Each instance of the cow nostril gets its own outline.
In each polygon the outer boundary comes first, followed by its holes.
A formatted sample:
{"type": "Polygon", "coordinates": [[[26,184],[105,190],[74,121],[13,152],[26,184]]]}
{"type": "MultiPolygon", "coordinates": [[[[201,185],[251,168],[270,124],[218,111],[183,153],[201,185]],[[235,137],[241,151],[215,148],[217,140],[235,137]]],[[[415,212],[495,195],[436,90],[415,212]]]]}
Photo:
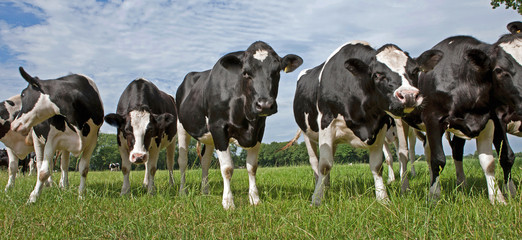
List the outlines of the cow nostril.
{"type": "Polygon", "coordinates": [[[397,92],[396,95],[397,98],[402,102],[406,101],[405,100],[405,97],[404,96],[401,92],[397,92]]]}

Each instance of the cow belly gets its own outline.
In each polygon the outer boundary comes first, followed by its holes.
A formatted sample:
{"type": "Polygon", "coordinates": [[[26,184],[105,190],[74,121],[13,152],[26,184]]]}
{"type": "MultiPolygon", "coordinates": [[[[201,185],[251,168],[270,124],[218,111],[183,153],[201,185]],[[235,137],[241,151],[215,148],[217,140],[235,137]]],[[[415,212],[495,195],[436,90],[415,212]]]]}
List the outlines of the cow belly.
{"type": "Polygon", "coordinates": [[[511,121],[507,126],[507,132],[513,135],[517,136],[522,137],[522,133],[520,127],[521,129],[522,123],[522,121],[511,121]]]}
{"type": "Polygon", "coordinates": [[[333,132],[335,133],[334,142],[338,142],[339,143],[344,142],[349,144],[354,147],[359,148],[367,148],[370,146],[366,143],[367,142],[362,140],[358,137],[355,134],[351,129],[346,126],[346,122],[342,116],[338,116],[337,118],[333,120],[331,124],[327,127],[329,128],[333,128],[333,132]]]}

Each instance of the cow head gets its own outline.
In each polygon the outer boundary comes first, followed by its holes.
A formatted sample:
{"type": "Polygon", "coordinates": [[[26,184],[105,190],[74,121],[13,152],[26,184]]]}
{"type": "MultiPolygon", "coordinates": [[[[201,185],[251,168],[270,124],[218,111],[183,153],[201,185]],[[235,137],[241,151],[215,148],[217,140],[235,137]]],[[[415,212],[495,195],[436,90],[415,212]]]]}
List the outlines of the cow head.
{"type": "Polygon", "coordinates": [[[22,107],[17,117],[11,125],[11,129],[25,135],[30,131],[31,127],[40,123],[55,115],[59,114],[60,111],[57,105],[51,101],[50,96],[46,92],[42,86],[41,81],[38,77],[33,77],[26,73],[24,69],[21,66],[19,69],[22,76],[29,84],[22,92],[20,96],[21,96],[22,107]]]}
{"type": "Polygon", "coordinates": [[[129,151],[129,158],[130,162],[138,164],[146,162],[149,157],[149,151],[153,144],[159,145],[163,134],[166,128],[175,123],[176,119],[171,113],[153,114],[146,109],[140,109],[131,111],[125,115],[121,115],[116,113],[112,113],[105,116],[105,121],[118,129],[118,143],[121,147],[120,136],[126,140],[127,148],[129,151]]]}
{"type": "Polygon", "coordinates": [[[507,26],[508,31],[513,34],[521,33],[522,27],[522,22],[518,21],[516,21],[509,23],[507,26]]]}
{"type": "Polygon", "coordinates": [[[5,101],[1,102],[0,103],[0,140],[9,132],[11,128],[11,124],[18,114],[21,108],[21,100],[20,95],[16,95],[5,101]]]}
{"type": "Polygon", "coordinates": [[[293,71],[301,65],[303,61],[298,55],[289,54],[282,58],[266,43],[259,41],[254,43],[245,51],[240,54],[236,53],[230,53],[221,58],[220,63],[223,67],[233,74],[237,76],[239,87],[238,89],[244,100],[244,109],[247,119],[252,121],[260,117],[268,116],[277,112],[277,105],[276,100],[281,71],[288,73],[293,71]]]}
{"type": "MultiPolygon", "coordinates": [[[[413,59],[405,52],[396,46],[391,44],[387,44],[377,50],[376,56],[372,59],[368,69],[368,73],[371,78],[372,84],[380,95],[389,103],[386,112],[394,118],[399,118],[411,112],[422,104],[423,98],[419,93],[419,91],[415,86],[418,80],[418,76],[421,71],[430,71],[442,58],[442,52],[437,50],[429,50],[425,52],[417,59],[413,59]]],[[[351,70],[351,65],[347,60],[345,67],[351,70]]]]}
{"type": "Polygon", "coordinates": [[[522,118],[522,33],[517,33],[515,34],[508,34],[503,36],[494,44],[490,53],[492,74],[493,78],[493,96],[495,100],[499,101],[501,105],[508,106],[512,112],[522,118]]]}

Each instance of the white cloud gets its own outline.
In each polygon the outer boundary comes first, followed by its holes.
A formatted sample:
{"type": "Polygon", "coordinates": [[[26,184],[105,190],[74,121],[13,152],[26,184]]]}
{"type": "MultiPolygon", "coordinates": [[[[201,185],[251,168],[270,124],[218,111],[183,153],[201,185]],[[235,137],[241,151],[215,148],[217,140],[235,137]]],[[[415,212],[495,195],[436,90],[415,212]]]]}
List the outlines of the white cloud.
{"type": "MultiPolygon", "coordinates": [[[[62,76],[71,72],[85,74],[93,78],[99,87],[105,106],[106,113],[115,111],[118,98],[128,83],[135,78],[144,77],[152,81],[165,91],[174,94],[185,74],[191,71],[200,71],[211,68],[218,58],[228,52],[244,49],[256,40],[266,41],[282,56],[291,53],[300,55],[305,61],[301,68],[290,74],[282,74],[280,91],[278,101],[279,113],[269,118],[264,138],[265,142],[286,140],[292,138],[297,128],[291,111],[296,79],[300,70],[313,67],[323,62],[332,51],[345,42],[353,40],[366,40],[376,47],[392,42],[416,56],[446,37],[457,34],[471,34],[482,40],[492,42],[506,31],[505,26],[508,22],[521,19],[515,11],[502,9],[492,10],[488,1],[415,1],[411,0],[398,2],[382,1],[322,1],[318,0],[260,1],[169,1],[165,0],[143,1],[138,0],[97,2],[93,0],[76,1],[44,0],[13,1],[14,5],[41,18],[41,24],[26,27],[9,25],[8,21],[0,20],[0,47],[6,47],[15,56],[0,67],[0,80],[4,85],[0,92],[3,98],[18,94],[27,84],[19,77],[17,67],[22,64],[30,74],[37,75],[44,79],[62,76]]],[[[115,132],[111,126],[104,126],[102,132],[115,132]]]]}

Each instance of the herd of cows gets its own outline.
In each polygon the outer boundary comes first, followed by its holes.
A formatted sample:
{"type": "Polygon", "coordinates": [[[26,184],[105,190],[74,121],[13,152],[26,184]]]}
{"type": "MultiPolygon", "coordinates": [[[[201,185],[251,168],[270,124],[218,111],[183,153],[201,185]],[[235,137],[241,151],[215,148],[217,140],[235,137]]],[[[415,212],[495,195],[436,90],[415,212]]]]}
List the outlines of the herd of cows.
{"type": "MultiPolygon", "coordinates": [[[[465,139],[476,139],[480,163],[485,173],[490,202],[505,204],[504,196],[495,179],[492,144],[500,154],[499,161],[504,173],[504,189],[506,194],[515,194],[515,187],[511,176],[514,154],[508,142],[507,133],[522,137],[522,22],[508,23],[509,33],[502,36],[496,43],[488,44],[468,36],[456,36],[445,39],[416,58],[391,43],[374,50],[367,42],[350,42],[339,47],[321,65],[301,71],[298,79],[294,102],[294,116],[300,129],[294,141],[303,133],[316,181],[311,204],[320,205],[328,181],[336,145],[343,143],[369,150],[369,164],[375,183],[376,199],[387,202],[388,197],[382,175],[383,147],[387,133],[393,132],[397,140],[403,191],[409,187],[406,169],[408,158],[407,138],[414,132],[425,132],[425,152],[430,168],[429,198],[437,200],[441,193],[439,175],[445,165],[445,156],[442,146],[442,136],[446,131],[456,162],[458,179],[463,182],[462,157],[465,139]]],[[[288,73],[297,69],[303,62],[302,57],[292,54],[281,57],[266,43],[259,41],[252,44],[244,51],[233,52],[221,57],[209,71],[188,73],[179,87],[174,97],[160,90],[151,82],[141,78],[132,81],[122,93],[115,113],[104,115],[103,104],[94,81],[86,76],[75,74],[49,80],[42,80],[29,74],[20,66],[20,73],[29,84],[19,95],[11,97],[0,104],[0,140],[7,146],[9,178],[5,191],[14,186],[19,160],[34,151],[37,159],[37,183],[27,202],[35,202],[52,173],[50,167],[57,151],[61,152],[61,171],[60,187],[68,187],[69,155],[81,156],[79,163],[80,181],[79,190],[80,198],[84,192],[90,158],[95,147],[100,127],[104,121],[117,129],[117,140],[122,161],[120,167],[124,177],[121,195],[128,194],[130,190],[129,176],[132,163],[145,165],[144,187],[152,194],[155,190],[154,181],[160,149],[166,149],[170,184],[174,184],[173,176],[174,156],[177,135],[178,140],[180,177],[180,194],[184,194],[188,145],[191,137],[204,144],[201,162],[202,170],[202,192],[208,194],[208,172],[212,155],[215,149],[218,158],[224,185],[222,204],[225,209],[235,208],[230,183],[234,169],[229,144],[234,143],[247,150],[246,166],[249,177],[249,200],[253,206],[260,203],[256,180],[258,157],[267,117],[277,112],[277,96],[281,71],[288,73]]]]}

